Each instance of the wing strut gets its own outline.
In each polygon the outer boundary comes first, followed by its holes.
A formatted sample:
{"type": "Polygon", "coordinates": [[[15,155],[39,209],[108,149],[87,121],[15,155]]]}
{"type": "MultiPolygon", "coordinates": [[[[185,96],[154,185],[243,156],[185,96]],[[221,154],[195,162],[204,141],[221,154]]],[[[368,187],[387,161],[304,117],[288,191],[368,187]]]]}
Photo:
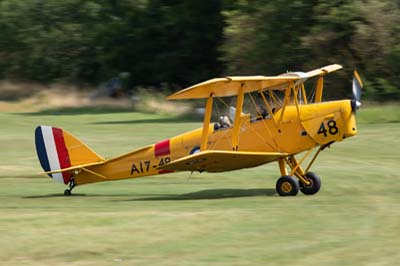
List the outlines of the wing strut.
{"type": "Polygon", "coordinates": [[[238,145],[240,129],[242,109],[243,105],[244,97],[244,84],[242,84],[238,91],[236,106],[236,111],[235,116],[234,125],[232,133],[232,148],[233,152],[238,150],[238,145]]]}
{"type": "Polygon", "coordinates": [[[286,106],[290,104],[291,90],[291,88],[295,86],[294,82],[290,82],[289,87],[285,90],[285,94],[283,102],[283,105],[279,120],[279,123],[282,123],[282,121],[286,107],[286,106]]]}
{"type": "Polygon", "coordinates": [[[317,81],[316,91],[315,100],[316,103],[321,102],[322,98],[323,88],[324,81],[324,77],[322,76],[320,76],[317,81]]]}
{"type": "Polygon", "coordinates": [[[212,109],[213,101],[213,94],[211,93],[208,98],[207,100],[206,107],[203,124],[202,138],[201,143],[200,149],[201,151],[205,151],[207,148],[208,136],[209,132],[209,128],[211,120],[212,109]]]}

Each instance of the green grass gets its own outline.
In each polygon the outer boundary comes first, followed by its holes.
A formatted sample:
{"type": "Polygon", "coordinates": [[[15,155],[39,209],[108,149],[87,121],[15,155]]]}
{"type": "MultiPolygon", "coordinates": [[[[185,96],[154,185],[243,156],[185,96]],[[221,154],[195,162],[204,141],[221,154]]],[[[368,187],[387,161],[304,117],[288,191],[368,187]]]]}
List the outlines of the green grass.
{"type": "Polygon", "coordinates": [[[400,103],[394,104],[383,104],[385,103],[380,104],[368,103],[367,101],[359,112],[358,118],[358,122],[363,123],[400,123],[400,103]]]}
{"type": "MultiPolygon", "coordinates": [[[[199,127],[200,123],[157,115],[121,112],[106,113],[78,112],[46,112],[39,114],[0,114],[1,129],[0,134],[0,258],[2,265],[298,265],[397,265],[400,260],[400,186],[399,182],[400,136],[400,123],[376,123],[376,117],[387,117],[378,108],[373,107],[360,110],[359,135],[334,145],[322,153],[313,169],[322,177],[323,186],[318,195],[283,198],[276,195],[274,188],[279,172],[276,163],[246,170],[217,174],[181,173],[131,180],[94,184],[75,188],[73,197],[67,198],[61,195],[65,187],[37,174],[42,171],[37,161],[33,137],[35,125],[44,124],[62,127],[82,139],[103,156],[112,156],[199,127]]],[[[394,105],[390,109],[399,117],[400,108],[394,105]]]]}

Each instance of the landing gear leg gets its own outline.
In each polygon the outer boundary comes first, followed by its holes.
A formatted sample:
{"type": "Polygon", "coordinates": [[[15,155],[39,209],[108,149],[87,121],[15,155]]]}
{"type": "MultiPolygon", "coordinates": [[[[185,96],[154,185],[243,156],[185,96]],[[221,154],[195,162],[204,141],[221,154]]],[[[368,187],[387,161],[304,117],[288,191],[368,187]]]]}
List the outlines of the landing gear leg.
{"type": "Polygon", "coordinates": [[[293,171],[289,174],[291,175],[295,175],[298,179],[300,187],[301,192],[306,195],[311,195],[315,194],[320,190],[321,184],[321,180],[319,176],[312,172],[308,172],[312,164],[315,160],[321,150],[322,150],[321,147],[312,159],[306,170],[306,174],[305,172],[300,165],[308,155],[310,153],[307,153],[305,157],[300,160],[300,162],[298,162],[294,156],[295,155],[290,156],[287,158],[287,162],[293,171]]]}
{"type": "Polygon", "coordinates": [[[69,189],[66,189],[64,192],[64,196],[71,196],[72,192],[72,190],[76,185],[75,179],[73,178],[71,178],[68,185],[69,187],[69,189]]]}

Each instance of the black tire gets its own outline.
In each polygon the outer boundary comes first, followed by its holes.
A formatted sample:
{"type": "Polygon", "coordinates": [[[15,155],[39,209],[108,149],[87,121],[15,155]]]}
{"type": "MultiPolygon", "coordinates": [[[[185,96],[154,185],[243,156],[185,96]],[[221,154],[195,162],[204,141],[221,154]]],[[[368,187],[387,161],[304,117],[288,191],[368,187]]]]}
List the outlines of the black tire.
{"type": "Polygon", "coordinates": [[[71,196],[71,190],[70,189],[66,189],[64,192],[64,196],[71,196]]]}
{"type": "Polygon", "coordinates": [[[304,195],[311,195],[315,194],[320,190],[321,186],[321,180],[319,176],[312,172],[309,172],[305,174],[305,178],[312,183],[310,185],[302,184],[300,189],[304,195]]]}
{"type": "Polygon", "coordinates": [[[299,190],[299,184],[297,180],[297,179],[292,176],[281,176],[277,181],[276,185],[276,189],[277,193],[281,196],[296,196],[299,190]]]}

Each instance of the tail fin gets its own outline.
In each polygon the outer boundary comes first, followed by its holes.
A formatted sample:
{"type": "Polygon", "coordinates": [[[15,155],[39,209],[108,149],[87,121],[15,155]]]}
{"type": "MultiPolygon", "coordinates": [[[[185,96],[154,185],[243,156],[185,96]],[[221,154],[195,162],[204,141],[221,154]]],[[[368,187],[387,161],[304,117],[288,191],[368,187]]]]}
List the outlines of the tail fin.
{"type": "MultiPolygon", "coordinates": [[[[104,161],[104,159],[97,154],[81,141],[69,133],[60,128],[45,126],[38,126],[35,131],[35,141],[37,154],[41,165],[45,172],[55,171],[82,165],[104,161]]],[[[65,171],[61,172],[47,174],[55,180],[64,184],[68,184],[72,176],[71,171],[65,171]]]]}

